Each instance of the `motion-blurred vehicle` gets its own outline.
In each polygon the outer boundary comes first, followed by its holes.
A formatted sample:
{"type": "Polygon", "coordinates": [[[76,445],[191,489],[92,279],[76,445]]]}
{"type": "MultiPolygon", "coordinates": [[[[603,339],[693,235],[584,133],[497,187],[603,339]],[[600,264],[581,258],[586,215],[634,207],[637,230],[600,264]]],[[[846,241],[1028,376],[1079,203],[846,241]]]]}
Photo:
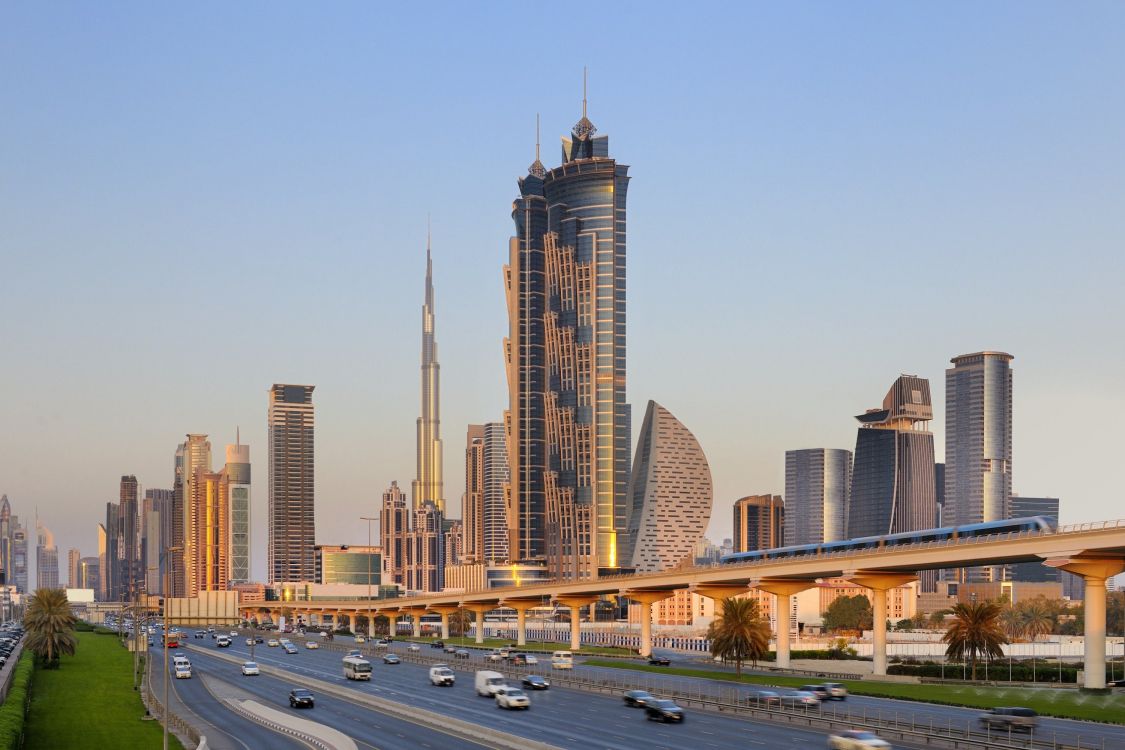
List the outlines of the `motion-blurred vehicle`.
{"type": "Polygon", "coordinates": [[[651,720],[657,720],[667,723],[678,723],[684,721],[684,713],[682,708],[670,700],[662,699],[658,700],[651,700],[644,706],[646,719],[651,720]]]}
{"type": "Polygon", "coordinates": [[[882,749],[891,748],[890,744],[873,733],[865,730],[845,730],[829,735],[827,745],[830,750],[866,750],[878,748],[882,749]]]}
{"type": "Polygon", "coordinates": [[[550,683],[546,678],[539,675],[527,675],[520,681],[523,687],[533,690],[544,690],[549,689],[550,683]]]}
{"type": "Polygon", "coordinates": [[[508,686],[503,686],[496,690],[494,695],[498,708],[511,709],[522,709],[526,710],[530,708],[530,701],[528,696],[519,688],[508,686]]]}
{"type": "Polygon", "coordinates": [[[643,707],[651,701],[655,700],[654,696],[643,690],[632,690],[624,693],[623,698],[625,705],[631,707],[643,707]]]}
{"type": "Polygon", "coordinates": [[[261,674],[257,663],[249,661],[243,663],[241,667],[242,676],[257,676],[261,674]]]}

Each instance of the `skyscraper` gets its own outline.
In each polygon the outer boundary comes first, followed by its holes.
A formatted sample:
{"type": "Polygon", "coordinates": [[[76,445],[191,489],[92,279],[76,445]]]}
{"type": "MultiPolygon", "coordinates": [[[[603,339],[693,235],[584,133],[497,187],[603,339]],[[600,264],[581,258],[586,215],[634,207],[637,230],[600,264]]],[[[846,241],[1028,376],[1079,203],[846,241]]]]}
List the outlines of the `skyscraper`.
{"type": "Polygon", "coordinates": [[[172,597],[188,597],[195,588],[191,577],[198,563],[198,538],[192,535],[191,530],[199,525],[200,521],[195,515],[201,506],[205,488],[197,485],[201,477],[211,471],[212,462],[211,445],[205,434],[189,434],[176,451],[173,497],[171,546],[180,548],[179,552],[171,553],[170,559],[172,566],[171,579],[172,597]]]}
{"type": "Polygon", "coordinates": [[[412,484],[412,507],[416,512],[428,501],[433,503],[439,512],[444,513],[443,478],[443,452],[440,434],[440,368],[437,358],[437,344],[435,338],[434,291],[432,280],[432,263],[429,238],[427,238],[425,293],[422,315],[421,380],[421,414],[417,421],[416,479],[412,484]]]}
{"type": "Polygon", "coordinates": [[[510,244],[510,260],[505,272],[510,328],[505,344],[509,389],[508,423],[512,484],[509,522],[513,529],[511,555],[518,559],[545,559],[551,575],[564,579],[590,578],[622,568],[618,537],[624,528],[630,472],[630,409],[626,396],[626,205],[629,169],[609,156],[607,136],[600,136],[587,116],[585,95],[582,116],[563,143],[563,165],[547,171],[538,157],[519,182],[520,194],[512,207],[516,233],[510,244]]]}
{"type": "Polygon", "coordinates": [[[138,590],[144,578],[143,566],[140,556],[140,528],[139,483],[134,475],[121,476],[119,488],[119,503],[115,506],[116,518],[113,524],[114,555],[111,570],[113,585],[113,599],[131,598],[138,590]]]}
{"type": "Polygon", "coordinates": [[[926,429],[933,415],[928,379],[903,374],[892,384],[879,409],[871,409],[855,418],[860,422],[855,451],[845,538],[873,536],[932,528],[936,514],[933,435],[926,429]]]}
{"type": "Polygon", "coordinates": [[[639,437],[636,457],[629,486],[629,503],[621,536],[622,567],[642,572],[657,572],[673,568],[691,558],[696,543],[706,530],[712,510],[712,478],[707,459],[695,436],[665,408],[654,401],[649,401],[639,437]]]}
{"type": "MultiPolygon", "coordinates": [[[[108,590],[108,580],[107,571],[109,559],[108,554],[108,530],[105,524],[99,523],[97,529],[98,563],[97,567],[98,579],[98,585],[96,589],[96,598],[100,601],[109,601],[108,590]]],[[[114,505],[110,502],[107,507],[114,505]]],[[[107,511],[107,520],[109,513],[107,511]]]]}
{"type": "Polygon", "coordinates": [[[734,518],[732,548],[733,552],[743,552],[785,546],[784,533],[785,508],[782,496],[766,494],[743,497],[735,502],[733,512],[734,518]]]}
{"type": "Polygon", "coordinates": [[[250,520],[251,480],[250,447],[240,443],[240,436],[236,431],[236,444],[226,446],[225,485],[229,522],[229,531],[227,535],[229,546],[229,583],[244,583],[250,581],[250,520]]]}
{"type": "Polygon", "coordinates": [[[37,544],[36,553],[37,559],[36,580],[37,578],[36,589],[55,589],[60,587],[58,551],[54,541],[54,537],[50,530],[40,522],[37,522],[37,544]]]}
{"type": "Polygon", "coordinates": [[[785,532],[785,545],[803,545],[843,539],[850,493],[852,453],[843,449],[802,449],[786,451],[785,532]]]}
{"type": "Polygon", "coordinates": [[[13,515],[11,519],[12,527],[12,578],[9,584],[14,584],[20,593],[29,593],[28,539],[27,529],[21,525],[17,516],[13,515]]]}
{"type": "Polygon", "coordinates": [[[314,464],[314,417],[312,394],[315,386],[303,385],[274,384],[270,391],[268,426],[269,430],[269,522],[268,565],[269,583],[315,581],[314,464]]]}
{"type": "Polygon", "coordinates": [[[5,493],[0,499],[0,584],[11,585],[13,581],[12,556],[12,520],[11,509],[8,497],[5,493]]]}
{"type": "MultiPolygon", "coordinates": [[[[1058,524],[1060,503],[1059,498],[1039,497],[1027,497],[1011,494],[1009,512],[1010,518],[1023,518],[1035,516],[1045,516],[1058,524]]],[[[1066,575],[1057,568],[1050,567],[1038,562],[1017,563],[1009,566],[1007,579],[1020,582],[1059,582],[1061,574],[1066,575]]]]}
{"type": "Polygon", "coordinates": [[[463,539],[461,545],[464,562],[476,562],[483,559],[484,537],[484,425],[468,425],[466,437],[465,466],[465,490],[462,501],[462,529],[463,539]]]}
{"type": "Polygon", "coordinates": [[[145,589],[147,593],[164,595],[164,579],[168,563],[164,553],[165,548],[171,546],[171,531],[172,525],[170,515],[174,506],[174,489],[150,488],[146,489],[142,506],[141,528],[142,532],[142,545],[141,556],[144,562],[146,582],[145,589]]]}
{"type": "Polygon", "coordinates": [[[484,427],[483,472],[483,560],[499,564],[515,560],[510,554],[510,540],[508,516],[510,481],[505,425],[498,423],[487,423],[484,427]]]}
{"type": "Polygon", "coordinates": [[[442,513],[432,501],[426,501],[423,505],[412,513],[412,527],[406,535],[406,557],[404,569],[404,585],[408,590],[427,592],[440,592],[444,586],[444,558],[445,544],[444,527],[442,513]]]}
{"type": "MultiPolygon", "coordinates": [[[[984,351],[952,358],[953,367],[946,370],[946,463],[944,524],[955,525],[1002,520],[1008,517],[1012,475],[1012,373],[1010,367],[1012,355],[1000,352],[984,351]]],[[[996,566],[963,570],[960,576],[961,580],[996,580],[1001,569],[996,566]]]]}
{"type": "Polygon", "coordinates": [[[396,481],[392,481],[391,486],[384,492],[380,516],[380,544],[383,555],[382,559],[383,569],[382,581],[386,584],[394,584],[405,585],[405,569],[407,562],[407,538],[410,528],[409,512],[405,495],[398,486],[396,481]]]}
{"type": "Polygon", "coordinates": [[[67,586],[71,588],[78,588],[79,574],[79,569],[81,557],[81,553],[79,549],[71,547],[68,551],[68,571],[67,586]]]}
{"type": "Polygon", "coordinates": [[[100,574],[99,572],[100,562],[98,557],[85,557],[80,560],[78,571],[77,585],[71,587],[92,589],[97,597],[100,589],[100,574]]]}

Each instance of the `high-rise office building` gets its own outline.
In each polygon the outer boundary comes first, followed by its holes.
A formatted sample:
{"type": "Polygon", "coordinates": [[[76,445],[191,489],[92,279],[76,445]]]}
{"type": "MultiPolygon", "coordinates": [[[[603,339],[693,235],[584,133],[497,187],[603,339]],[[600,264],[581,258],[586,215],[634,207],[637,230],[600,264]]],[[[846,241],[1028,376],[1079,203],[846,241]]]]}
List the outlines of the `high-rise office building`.
{"type": "Polygon", "coordinates": [[[12,579],[10,583],[16,586],[19,593],[29,593],[29,580],[28,533],[26,528],[21,524],[17,515],[11,516],[12,530],[12,579]]]}
{"type": "Polygon", "coordinates": [[[174,467],[173,504],[171,512],[171,546],[180,550],[169,554],[168,561],[171,565],[171,595],[175,597],[187,597],[192,587],[191,574],[197,564],[198,550],[192,545],[198,540],[191,536],[191,531],[199,522],[194,514],[199,507],[203,488],[196,486],[197,478],[211,471],[212,462],[211,445],[206,435],[188,433],[185,441],[176,450],[174,467]]]}
{"type": "Polygon", "coordinates": [[[859,422],[852,474],[850,500],[844,538],[859,538],[932,528],[937,513],[934,473],[935,460],[933,434],[927,429],[933,413],[928,379],[904,375],[896,379],[887,393],[880,409],[871,409],[856,417],[859,422]]]}
{"type": "Polygon", "coordinates": [[[188,499],[190,522],[186,530],[186,546],[192,553],[185,557],[187,580],[187,597],[196,597],[202,591],[225,590],[229,582],[230,560],[230,527],[228,493],[228,479],[226,471],[217,472],[205,471],[201,468],[196,470],[191,483],[192,492],[188,499]]]}
{"type": "Polygon", "coordinates": [[[463,542],[464,538],[462,521],[455,519],[443,519],[443,540],[444,550],[442,559],[444,565],[450,565],[461,564],[463,560],[463,542]]]}
{"type": "Polygon", "coordinates": [[[314,413],[312,399],[313,385],[274,384],[270,389],[269,410],[269,517],[268,570],[269,582],[298,582],[315,580],[314,457],[314,413]]]}
{"type": "Polygon", "coordinates": [[[10,585],[13,579],[12,560],[12,517],[9,497],[5,494],[0,497],[0,585],[10,585]]]}
{"type": "Polygon", "coordinates": [[[78,588],[79,574],[79,569],[81,557],[81,553],[79,549],[75,548],[69,548],[67,556],[67,569],[68,573],[67,582],[67,586],[71,588],[78,588]]]}
{"type": "Polygon", "coordinates": [[[405,569],[407,561],[407,539],[410,529],[410,516],[405,495],[398,486],[397,481],[392,481],[391,485],[383,494],[380,518],[380,545],[383,551],[383,583],[405,585],[405,569]]]}
{"type": "Polygon", "coordinates": [[[140,555],[140,522],[139,485],[135,476],[125,474],[119,481],[119,503],[107,503],[105,531],[106,531],[105,594],[107,601],[123,601],[131,598],[139,591],[144,579],[143,564],[140,555]]]}
{"type": "Polygon", "coordinates": [[[466,437],[465,466],[465,490],[462,497],[462,528],[463,538],[461,544],[463,562],[478,562],[483,559],[484,545],[484,425],[468,425],[466,437]]]}
{"type": "MultiPolygon", "coordinates": [[[[1008,517],[1012,475],[1012,355],[1000,352],[986,351],[952,357],[953,367],[946,370],[945,525],[955,525],[1004,520],[1008,517]]],[[[1002,568],[992,566],[961,570],[957,577],[964,581],[989,581],[998,579],[1002,568]]]]}
{"type": "Polygon", "coordinates": [[[510,405],[506,416],[511,473],[511,554],[514,559],[546,561],[550,574],[561,579],[583,579],[621,570],[619,534],[624,530],[630,469],[631,412],[626,397],[626,206],[628,168],[609,156],[607,136],[600,136],[587,116],[584,96],[582,117],[563,141],[562,165],[548,171],[537,157],[519,184],[520,194],[512,206],[517,235],[511,239],[505,275],[510,327],[505,346],[510,405]]]}
{"type": "Polygon", "coordinates": [[[735,502],[733,510],[733,528],[732,551],[737,553],[785,546],[784,533],[785,507],[781,496],[766,494],[748,496],[741,498],[735,502]]]}
{"type": "Polygon", "coordinates": [[[944,523],[945,493],[945,463],[935,463],[934,469],[935,491],[935,502],[936,506],[935,511],[934,528],[942,527],[944,523]]]}
{"type": "Polygon", "coordinates": [[[785,545],[803,545],[843,539],[851,486],[852,452],[844,449],[802,449],[786,451],[785,530],[785,545]]]}
{"type": "Polygon", "coordinates": [[[434,294],[432,279],[432,262],[429,241],[427,237],[426,271],[424,301],[422,313],[421,382],[421,414],[417,421],[416,448],[416,478],[412,485],[412,507],[416,512],[427,502],[432,502],[439,511],[444,513],[445,507],[443,484],[443,448],[440,430],[440,372],[435,335],[434,294]]]}
{"type": "Polygon", "coordinates": [[[657,572],[670,569],[690,560],[695,544],[705,531],[710,519],[713,498],[711,473],[707,459],[695,436],[665,408],[654,401],[649,401],[639,437],[628,495],[630,501],[620,539],[621,567],[639,572],[657,572]]]}
{"type": "MultiPolygon", "coordinates": [[[[98,575],[98,583],[95,596],[98,601],[109,601],[108,590],[108,580],[107,571],[109,558],[108,555],[108,530],[105,524],[99,523],[97,527],[98,565],[97,569],[98,575]]],[[[113,505],[107,503],[107,507],[113,505]]],[[[109,515],[107,511],[107,520],[109,515]]]]}
{"type": "Polygon", "coordinates": [[[79,562],[77,584],[71,586],[78,588],[92,589],[97,597],[100,586],[99,557],[82,557],[79,562]]]}
{"type": "Polygon", "coordinates": [[[172,545],[170,541],[172,524],[170,517],[174,504],[174,489],[149,488],[145,490],[141,515],[141,557],[144,562],[146,583],[144,588],[147,593],[164,595],[164,578],[167,571],[168,560],[164,554],[164,549],[172,545]]]}
{"type": "Polygon", "coordinates": [[[316,545],[314,549],[316,564],[316,582],[323,584],[336,584],[371,585],[373,589],[373,595],[377,595],[381,582],[382,561],[380,548],[373,546],[349,545],[316,545]]]}
{"type": "Polygon", "coordinates": [[[484,427],[483,469],[483,559],[488,562],[499,563],[514,561],[510,554],[510,539],[508,513],[511,484],[505,428],[502,423],[487,423],[484,427]]]}
{"type": "Polygon", "coordinates": [[[423,505],[412,513],[412,527],[406,534],[406,557],[404,569],[404,585],[409,591],[438,592],[444,588],[444,558],[445,542],[443,518],[441,512],[432,501],[426,501],[423,505]]]}
{"type": "MultiPolygon", "coordinates": [[[[1009,514],[1010,518],[1025,518],[1035,516],[1043,516],[1058,524],[1060,503],[1059,498],[1039,497],[1028,497],[1012,494],[1010,498],[1009,514]]],[[[1038,562],[1017,563],[1008,567],[1007,579],[1019,582],[1059,582],[1062,571],[1038,562]]]]}
{"type": "Polygon", "coordinates": [[[41,522],[37,522],[37,541],[36,556],[37,562],[36,577],[37,581],[36,589],[55,589],[60,588],[58,551],[54,541],[54,537],[51,531],[41,522]]]}
{"type": "Polygon", "coordinates": [[[251,481],[250,447],[241,443],[240,436],[236,431],[236,444],[226,446],[225,483],[226,502],[229,521],[229,530],[226,536],[229,546],[227,554],[229,561],[229,583],[245,583],[250,581],[250,521],[251,481]]]}

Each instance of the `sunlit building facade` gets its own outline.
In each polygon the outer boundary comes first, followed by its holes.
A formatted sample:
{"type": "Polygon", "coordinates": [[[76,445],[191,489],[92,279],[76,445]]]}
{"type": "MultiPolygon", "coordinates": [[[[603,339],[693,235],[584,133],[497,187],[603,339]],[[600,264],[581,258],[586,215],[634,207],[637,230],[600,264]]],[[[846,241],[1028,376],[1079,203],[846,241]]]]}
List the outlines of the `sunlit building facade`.
{"type": "Polygon", "coordinates": [[[802,449],[786,451],[785,532],[786,545],[815,544],[843,539],[850,493],[852,452],[844,449],[802,449]]]}
{"type": "Polygon", "coordinates": [[[766,494],[743,497],[735,502],[733,510],[733,529],[732,552],[744,552],[785,546],[784,535],[785,505],[781,496],[766,494]]]}
{"type": "Polygon", "coordinates": [[[422,313],[421,382],[421,413],[416,424],[416,478],[412,485],[412,510],[417,511],[428,502],[433,504],[440,513],[445,513],[445,503],[443,491],[443,447],[440,430],[440,368],[435,334],[434,289],[432,279],[432,263],[429,242],[427,242],[425,289],[422,313]]]}
{"type": "Polygon", "coordinates": [[[268,431],[269,455],[268,582],[288,582],[313,581],[315,576],[314,411],[312,396],[315,385],[274,384],[269,391],[268,431]]]}

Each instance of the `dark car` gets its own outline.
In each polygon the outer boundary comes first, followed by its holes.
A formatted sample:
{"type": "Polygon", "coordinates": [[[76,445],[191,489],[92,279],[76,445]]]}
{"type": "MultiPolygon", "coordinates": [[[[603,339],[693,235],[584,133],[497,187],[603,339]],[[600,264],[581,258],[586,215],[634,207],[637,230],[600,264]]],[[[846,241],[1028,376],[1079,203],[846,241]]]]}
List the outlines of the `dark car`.
{"type": "Polygon", "coordinates": [[[306,707],[310,708],[314,708],[314,696],[312,692],[306,689],[297,688],[291,690],[289,696],[289,703],[291,707],[296,708],[306,707]]]}
{"type": "Polygon", "coordinates": [[[263,644],[264,642],[264,638],[260,636],[255,636],[254,639],[254,643],[257,644],[263,644]]]}
{"type": "Polygon", "coordinates": [[[681,722],[685,719],[683,709],[670,700],[651,700],[644,706],[646,719],[653,720],[658,720],[666,723],[671,722],[681,722]]]}
{"type": "Polygon", "coordinates": [[[454,656],[457,658],[467,659],[470,658],[470,652],[466,649],[456,649],[454,652],[454,656]]]}
{"type": "Polygon", "coordinates": [[[544,690],[549,689],[550,685],[549,681],[544,677],[537,675],[526,675],[521,682],[523,687],[533,690],[544,690]]]}
{"type": "Polygon", "coordinates": [[[441,640],[436,640],[430,643],[431,648],[437,648],[441,649],[445,648],[445,643],[441,640]]]}
{"type": "Polygon", "coordinates": [[[746,700],[750,704],[769,707],[780,705],[780,694],[775,691],[769,690],[758,690],[748,694],[746,700]]]}
{"type": "Polygon", "coordinates": [[[1019,707],[998,707],[991,710],[979,717],[979,722],[982,728],[1008,730],[1006,729],[1031,731],[1038,726],[1038,713],[1032,709],[1019,707]]]}
{"type": "Polygon", "coordinates": [[[382,659],[383,663],[393,665],[401,663],[401,659],[397,655],[388,653],[383,656],[382,659]]]}
{"type": "Polygon", "coordinates": [[[635,707],[645,707],[649,702],[654,700],[654,697],[646,691],[638,690],[630,690],[623,694],[623,699],[626,706],[635,707]]]}
{"type": "Polygon", "coordinates": [[[650,655],[648,662],[650,665],[667,666],[671,665],[671,660],[669,658],[655,655],[650,655]]]}

